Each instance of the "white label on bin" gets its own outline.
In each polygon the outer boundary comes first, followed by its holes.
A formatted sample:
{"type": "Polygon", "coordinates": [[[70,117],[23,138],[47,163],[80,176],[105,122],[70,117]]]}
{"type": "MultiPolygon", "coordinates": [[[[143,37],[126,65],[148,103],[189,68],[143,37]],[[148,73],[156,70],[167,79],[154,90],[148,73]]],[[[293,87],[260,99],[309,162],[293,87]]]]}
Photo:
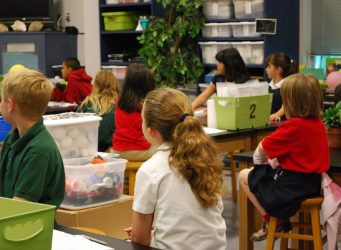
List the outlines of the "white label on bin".
{"type": "Polygon", "coordinates": [[[243,36],[249,36],[250,35],[249,32],[249,25],[243,25],[243,36]]]}
{"type": "Polygon", "coordinates": [[[218,3],[212,3],[212,15],[218,15],[218,3]]]}
{"type": "Polygon", "coordinates": [[[251,9],[252,11],[251,5],[251,1],[245,1],[245,10],[246,14],[251,14],[251,9]]]}

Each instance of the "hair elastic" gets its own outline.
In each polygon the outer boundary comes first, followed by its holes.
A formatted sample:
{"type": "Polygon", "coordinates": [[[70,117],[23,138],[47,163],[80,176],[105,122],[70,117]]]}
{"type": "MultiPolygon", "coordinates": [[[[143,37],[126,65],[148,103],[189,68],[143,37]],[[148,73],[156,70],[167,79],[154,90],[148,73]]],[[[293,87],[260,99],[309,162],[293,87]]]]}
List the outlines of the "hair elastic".
{"type": "Polygon", "coordinates": [[[181,117],[179,121],[179,122],[183,122],[186,118],[187,117],[191,115],[188,113],[184,113],[181,117]]]}

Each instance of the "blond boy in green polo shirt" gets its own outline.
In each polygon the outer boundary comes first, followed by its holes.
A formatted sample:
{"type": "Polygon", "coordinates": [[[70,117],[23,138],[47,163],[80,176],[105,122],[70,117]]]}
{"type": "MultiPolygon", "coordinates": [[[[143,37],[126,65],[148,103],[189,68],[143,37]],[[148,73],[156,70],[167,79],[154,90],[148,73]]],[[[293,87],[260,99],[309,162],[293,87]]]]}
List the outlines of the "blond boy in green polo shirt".
{"type": "Polygon", "coordinates": [[[58,149],[52,137],[44,126],[42,116],[49,101],[53,88],[52,84],[40,73],[36,71],[26,69],[9,74],[2,82],[0,110],[3,117],[6,121],[12,124],[15,129],[7,136],[3,144],[0,161],[0,196],[54,205],[58,207],[61,203],[64,196],[65,180],[64,168],[62,159],[58,149]]]}

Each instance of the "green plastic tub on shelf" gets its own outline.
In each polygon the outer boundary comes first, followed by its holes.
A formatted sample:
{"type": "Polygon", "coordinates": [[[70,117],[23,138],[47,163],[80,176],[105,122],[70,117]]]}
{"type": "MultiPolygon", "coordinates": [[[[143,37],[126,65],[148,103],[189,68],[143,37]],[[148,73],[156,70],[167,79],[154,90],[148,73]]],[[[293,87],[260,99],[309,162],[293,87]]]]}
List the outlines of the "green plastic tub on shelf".
{"type": "Polygon", "coordinates": [[[137,14],[133,12],[105,12],[107,13],[102,13],[102,15],[104,19],[104,27],[106,31],[112,31],[129,30],[133,30],[137,27],[138,19],[138,14],[137,14]]]}
{"type": "Polygon", "coordinates": [[[0,197],[0,250],[15,250],[19,249],[32,250],[50,250],[52,243],[52,236],[54,224],[55,206],[9,199],[0,197]]]}

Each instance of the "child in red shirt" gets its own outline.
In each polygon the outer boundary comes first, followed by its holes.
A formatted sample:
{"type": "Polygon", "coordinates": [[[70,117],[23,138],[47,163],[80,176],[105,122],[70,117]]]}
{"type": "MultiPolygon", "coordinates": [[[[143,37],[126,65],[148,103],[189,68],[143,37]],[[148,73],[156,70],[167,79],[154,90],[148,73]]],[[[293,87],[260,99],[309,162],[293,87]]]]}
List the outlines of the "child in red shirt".
{"type": "Polygon", "coordinates": [[[59,85],[54,88],[52,95],[51,100],[61,102],[61,101],[80,104],[84,101],[85,98],[90,95],[92,90],[92,86],[91,81],[92,81],[92,77],[88,75],[85,71],[85,69],[81,68],[79,60],[75,58],[68,58],[63,61],[62,76],[67,82],[65,89],[59,85]]]}
{"type": "Polygon", "coordinates": [[[156,150],[148,143],[144,137],[142,130],[142,119],[141,112],[143,104],[143,101],[148,92],[152,91],[155,87],[154,77],[149,69],[142,64],[132,64],[128,67],[121,95],[116,106],[115,115],[115,125],[116,129],[113,138],[113,150],[120,154],[121,157],[130,161],[144,161],[150,158],[156,150]]]}
{"type": "Polygon", "coordinates": [[[262,215],[264,219],[263,227],[251,236],[250,240],[257,241],[266,239],[268,222],[271,215],[282,220],[279,230],[288,231],[292,228],[288,219],[296,213],[302,201],[307,198],[317,196],[321,194],[321,174],[329,169],[329,153],[326,129],[323,122],[320,117],[322,109],[322,96],[318,81],[313,75],[296,74],[286,78],[281,88],[281,93],[285,114],[288,119],[279,126],[277,130],[260,142],[254,154],[254,168],[250,169],[244,169],[240,174],[240,182],[242,187],[251,201],[262,215]]]}

